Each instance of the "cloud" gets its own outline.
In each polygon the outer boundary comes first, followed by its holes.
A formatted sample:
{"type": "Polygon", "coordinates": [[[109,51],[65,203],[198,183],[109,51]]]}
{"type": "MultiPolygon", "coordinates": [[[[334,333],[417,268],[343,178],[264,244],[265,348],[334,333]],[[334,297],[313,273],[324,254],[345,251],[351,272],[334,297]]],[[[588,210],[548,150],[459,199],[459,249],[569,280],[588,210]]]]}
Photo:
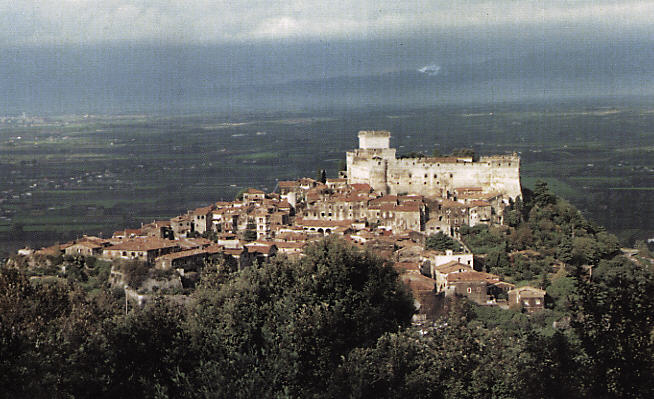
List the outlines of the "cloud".
{"type": "Polygon", "coordinates": [[[635,28],[651,30],[650,18],[654,13],[654,2],[630,0],[618,1],[591,0],[571,2],[567,0],[473,0],[453,2],[449,0],[361,0],[354,2],[343,0],[267,0],[236,1],[230,0],[101,0],[0,0],[0,44],[82,44],[86,43],[150,41],[173,43],[211,43],[265,40],[341,39],[366,39],[418,34],[428,35],[437,30],[463,28],[483,31],[503,27],[519,26],[536,28],[548,25],[561,25],[570,27],[591,26],[598,30],[619,32],[623,29],[635,28]]]}
{"type": "Polygon", "coordinates": [[[439,74],[441,69],[441,67],[437,65],[433,64],[429,65],[427,65],[422,67],[418,69],[418,72],[425,74],[429,76],[435,76],[439,74]]]}

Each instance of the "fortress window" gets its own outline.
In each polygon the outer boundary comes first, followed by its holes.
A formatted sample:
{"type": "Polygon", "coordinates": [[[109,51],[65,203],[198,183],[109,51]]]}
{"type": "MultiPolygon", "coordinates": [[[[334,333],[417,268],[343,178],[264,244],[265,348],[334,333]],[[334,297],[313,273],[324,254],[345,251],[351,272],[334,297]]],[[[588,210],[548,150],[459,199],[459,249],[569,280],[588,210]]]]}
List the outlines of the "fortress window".
{"type": "Polygon", "coordinates": [[[436,178],[437,178],[437,174],[434,174],[433,177],[436,178]]]}
{"type": "Polygon", "coordinates": [[[409,172],[408,177],[411,178],[412,176],[411,172],[410,174],[409,172]]]}
{"type": "Polygon", "coordinates": [[[451,178],[453,178],[453,174],[451,172],[449,176],[451,178]]]}
{"type": "Polygon", "coordinates": [[[429,176],[425,173],[424,176],[426,178],[429,176]]]}
{"type": "Polygon", "coordinates": [[[508,166],[511,166],[511,163],[509,161],[508,166]]]}
{"type": "Polygon", "coordinates": [[[428,183],[426,181],[422,184],[426,185],[428,183]]]}

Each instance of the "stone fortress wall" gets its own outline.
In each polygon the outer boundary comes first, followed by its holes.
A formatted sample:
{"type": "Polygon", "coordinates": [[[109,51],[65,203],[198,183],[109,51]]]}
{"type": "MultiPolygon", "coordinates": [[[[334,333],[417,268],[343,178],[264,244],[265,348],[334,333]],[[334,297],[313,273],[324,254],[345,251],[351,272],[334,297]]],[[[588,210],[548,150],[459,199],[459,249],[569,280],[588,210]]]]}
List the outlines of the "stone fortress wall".
{"type": "Polygon", "coordinates": [[[454,195],[455,189],[467,187],[481,187],[485,193],[497,192],[514,199],[521,195],[520,172],[520,159],[517,154],[505,155],[484,156],[475,161],[470,157],[432,157],[396,159],[396,150],[390,147],[390,131],[359,131],[359,149],[347,151],[347,178],[349,184],[361,183],[370,184],[374,190],[393,195],[403,193],[423,195],[427,197],[440,197],[447,198],[454,195]]]}

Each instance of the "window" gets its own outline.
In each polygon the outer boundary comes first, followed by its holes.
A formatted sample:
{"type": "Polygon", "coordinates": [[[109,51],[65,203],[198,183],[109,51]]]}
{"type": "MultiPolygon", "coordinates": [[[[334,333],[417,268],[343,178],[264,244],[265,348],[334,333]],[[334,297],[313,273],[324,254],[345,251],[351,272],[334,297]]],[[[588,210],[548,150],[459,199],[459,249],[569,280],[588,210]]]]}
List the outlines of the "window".
{"type": "Polygon", "coordinates": [[[467,293],[472,293],[472,288],[468,287],[470,288],[467,288],[467,293]]]}

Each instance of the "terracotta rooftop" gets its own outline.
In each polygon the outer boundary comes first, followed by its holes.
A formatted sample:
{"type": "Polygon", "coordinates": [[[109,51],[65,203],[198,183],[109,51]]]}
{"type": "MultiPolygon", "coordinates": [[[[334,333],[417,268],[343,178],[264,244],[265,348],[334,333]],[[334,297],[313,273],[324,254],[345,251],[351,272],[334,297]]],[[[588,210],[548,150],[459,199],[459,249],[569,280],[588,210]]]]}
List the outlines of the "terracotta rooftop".
{"type": "Polygon", "coordinates": [[[351,184],[352,189],[355,191],[370,192],[372,191],[372,187],[368,184],[364,184],[356,183],[355,184],[351,184]]]}
{"type": "Polygon", "coordinates": [[[192,214],[197,215],[204,215],[208,214],[215,209],[215,206],[214,205],[210,205],[210,206],[203,207],[195,209],[192,213],[192,214]]]}
{"type": "Polygon", "coordinates": [[[414,292],[435,291],[436,281],[428,277],[422,275],[418,273],[405,273],[400,275],[401,280],[410,290],[414,292]]]}
{"type": "Polygon", "coordinates": [[[270,245],[258,244],[258,243],[253,245],[251,244],[247,244],[246,247],[248,252],[251,253],[255,253],[270,254],[271,251],[273,247],[276,247],[274,245],[270,245]]]}
{"type": "Polygon", "coordinates": [[[102,248],[103,246],[93,242],[89,241],[80,241],[70,246],[76,246],[74,245],[81,246],[92,249],[102,248]]]}
{"type": "Polygon", "coordinates": [[[482,272],[472,271],[467,271],[465,272],[455,273],[451,273],[447,275],[446,279],[450,282],[454,283],[458,282],[473,281],[483,281],[489,283],[495,283],[501,280],[500,279],[499,276],[492,274],[482,272]]]}
{"type": "Polygon", "coordinates": [[[277,185],[281,188],[293,188],[299,186],[299,182],[297,181],[278,181],[277,185]]]}
{"type": "Polygon", "coordinates": [[[248,188],[246,191],[247,194],[265,194],[264,191],[253,188],[248,188]]]}
{"type": "Polygon", "coordinates": [[[147,251],[159,249],[168,248],[178,247],[177,243],[173,241],[155,238],[149,238],[145,239],[138,239],[128,240],[107,248],[104,250],[115,250],[138,251],[147,251]]]}
{"type": "Polygon", "coordinates": [[[192,250],[182,251],[168,254],[157,257],[156,260],[164,259],[169,260],[180,259],[188,257],[192,257],[200,255],[207,254],[207,253],[208,252],[203,249],[194,249],[192,250]]]}
{"type": "Polygon", "coordinates": [[[394,268],[400,272],[400,273],[409,272],[419,272],[420,268],[420,263],[414,262],[397,262],[394,264],[394,268]]]}
{"type": "Polygon", "coordinates": [[[447,274],[455,272],[464,271],[473,271],[473,268],[466,264],[461,263],[455,260],[454,260],[438,266],[433,269],[437,270],[440,274],[447,274]]]}
{"type": "Polygon", "coordinates": [[[517,292],[521,298],[542,298],[546,293],[545,291],[540,289],[528,286],[524,286],[510,291],[508,292],[517,292]]]}
{"type": "Polygon", "coordinates": [[[441,205],[445,208],[464,208],[468,207],[466,205],[456,201],[454,201],[447,199],[443,199],[441,205]]]}

